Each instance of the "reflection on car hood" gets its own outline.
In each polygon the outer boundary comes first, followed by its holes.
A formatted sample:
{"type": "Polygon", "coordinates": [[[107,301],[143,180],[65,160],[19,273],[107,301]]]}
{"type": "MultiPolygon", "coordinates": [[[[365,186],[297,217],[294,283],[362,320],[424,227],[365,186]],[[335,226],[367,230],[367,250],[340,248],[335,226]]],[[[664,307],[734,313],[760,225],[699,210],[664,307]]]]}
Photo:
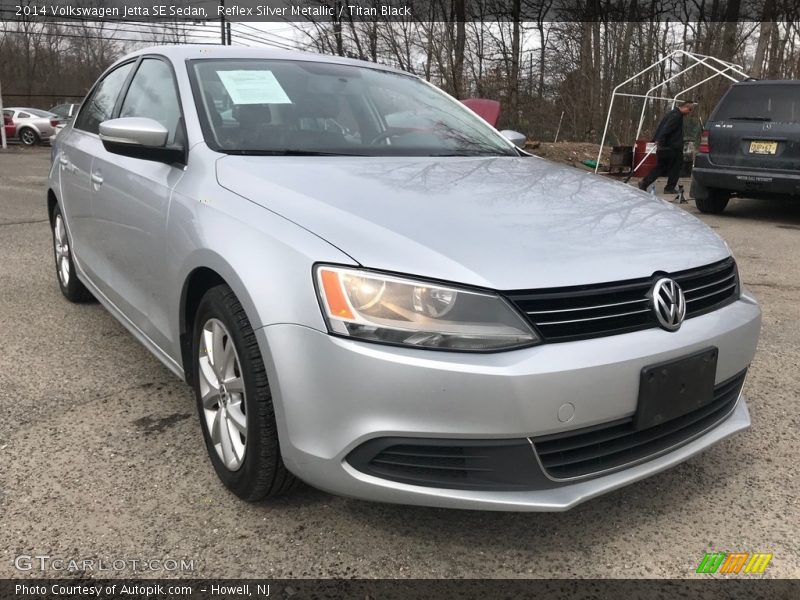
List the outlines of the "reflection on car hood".
{"type": "Polygon", "coordinates": [[[625,185],[580,170],[537,158],[489,157],[442,158],[418,157],[283,157],[227,156],[217,161],[217,175],[220,185],[281,215],[330,242],[364,266],[505,290],[588,284],[648,276],[657,271],[675,271],[711,263],[729,256],[728,247],[714,232],[688,213],[625,185]]]}

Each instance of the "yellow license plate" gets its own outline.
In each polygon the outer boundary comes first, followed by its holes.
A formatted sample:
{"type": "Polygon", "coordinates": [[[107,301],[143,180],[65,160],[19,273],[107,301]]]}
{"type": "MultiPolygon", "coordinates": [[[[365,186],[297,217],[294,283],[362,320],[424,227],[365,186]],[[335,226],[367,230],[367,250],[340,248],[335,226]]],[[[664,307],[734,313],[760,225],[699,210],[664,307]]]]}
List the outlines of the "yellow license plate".
{"type": "Polygon", "coordinates": [[[751,141],[749,152],[753,154],[770,154],[774,155],[777,151],[777,142],[751,141]]]}

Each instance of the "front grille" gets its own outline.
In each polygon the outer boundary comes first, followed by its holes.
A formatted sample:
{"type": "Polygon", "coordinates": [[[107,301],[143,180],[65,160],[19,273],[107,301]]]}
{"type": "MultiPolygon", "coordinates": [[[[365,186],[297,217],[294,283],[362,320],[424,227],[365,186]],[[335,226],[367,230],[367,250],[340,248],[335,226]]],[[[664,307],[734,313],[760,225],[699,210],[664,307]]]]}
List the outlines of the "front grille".
{"type": "Polygon", "coordinates": [[[545,471],[554,479],[568,479],[606,471],[656,456],[666,450],[686,443],[725,418],[733,409],[739,396],[746,374],[746,370],[714,387],[714,400],[704,407],[656,426],[641,430],[634,430],[632,418],[585,429],[546,436],[533,439],[534,448],[545,471]]]}
{"type": "Polygon", "coordinates": [[[532,489],[547,483],[538,466],[530,442],[527,438],[496,440],[462,440],[399,438],[379,438],[365,442],[348,455],[347,462],[360,471],[371,475],[398,482],[428,487],[481,490],[511,490],[532,489]]]}
{"type": "Polygon", "coordinates": [[[505,294],[528,318],[536,327],[546,342],[560,342],[614,335],[650,328],[658,326],[648,295],[657,276],[669,276],[679,283],[684,293],[687,304],[687,319],[718,309],[736,300],[739,293],[738,273],[732,257],[709,266],[668,274],[657,274],[652,277],[605,284],[533,290],[517,290],[505,294]]]}

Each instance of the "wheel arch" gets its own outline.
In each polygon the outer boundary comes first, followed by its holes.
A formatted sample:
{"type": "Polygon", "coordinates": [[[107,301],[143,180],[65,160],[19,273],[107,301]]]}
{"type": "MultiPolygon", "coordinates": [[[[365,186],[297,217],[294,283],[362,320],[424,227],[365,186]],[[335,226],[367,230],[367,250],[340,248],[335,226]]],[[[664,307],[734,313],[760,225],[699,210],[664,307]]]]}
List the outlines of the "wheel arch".
{"type": "Polygon", "coordinates": [[[220,262],[222,257],[210,258],[206,256],[206,260],[190,269],[184,278],[179,301],[179,342],[181,358],[186,382],[191,385],[193,378],[192,345],[193,325],[200,302],[207,291],[219,285],[227,285],[234,293],[244,309],[253,329],[257,329],[260,325],[255,307],[245,287],[232,269],[227,265],[220,262]]]}

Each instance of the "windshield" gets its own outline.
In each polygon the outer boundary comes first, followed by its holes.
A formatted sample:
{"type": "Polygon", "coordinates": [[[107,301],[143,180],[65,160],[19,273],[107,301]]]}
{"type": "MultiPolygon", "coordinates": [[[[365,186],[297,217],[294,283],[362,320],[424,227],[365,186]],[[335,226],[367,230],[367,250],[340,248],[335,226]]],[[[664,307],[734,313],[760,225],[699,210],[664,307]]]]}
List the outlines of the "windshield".
{"type": "Polygon", "coordinates": [[[244,60],[200,60],[191,62],[194,94],[206,141],[211,148],[225,152],[249,154],[332,154],[374,156],[394,155],[407,156],[498,155],[518,156],[517,152],[477,115],[444,93],[414,77],[362,67],[304,61],[248,59],[244,60]]]}
{"type": "Polygon", "coordinates": [[[783,84],[779,85],[759,84],[751,85],[733,86],[725,96],[713,118],[714,121],[733,120],[746,120],[796,123],[800,118],[800,86],[783,84]]]}

